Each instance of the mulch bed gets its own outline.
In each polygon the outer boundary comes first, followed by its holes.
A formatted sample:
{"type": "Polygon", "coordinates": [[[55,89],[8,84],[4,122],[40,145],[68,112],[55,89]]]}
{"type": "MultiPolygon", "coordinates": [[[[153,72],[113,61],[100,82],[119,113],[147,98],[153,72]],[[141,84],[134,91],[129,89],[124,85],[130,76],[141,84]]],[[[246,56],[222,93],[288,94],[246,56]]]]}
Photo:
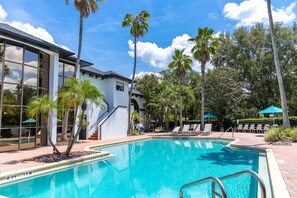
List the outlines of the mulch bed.
{"type": "Polygon", "coordinates": [[[72,152],[68,155],[70,156],[65,156],[64,153],[59,154],[61,155],[53,154],[48,154],[35,157],[24,160],[22,161],[32,161],[44,163],[49,163],[58,162],[60,161],[72,159],[88,155],[96,153],[98,153],[99,152],[91,151],[75,151],[77,152],[72,152]]]}

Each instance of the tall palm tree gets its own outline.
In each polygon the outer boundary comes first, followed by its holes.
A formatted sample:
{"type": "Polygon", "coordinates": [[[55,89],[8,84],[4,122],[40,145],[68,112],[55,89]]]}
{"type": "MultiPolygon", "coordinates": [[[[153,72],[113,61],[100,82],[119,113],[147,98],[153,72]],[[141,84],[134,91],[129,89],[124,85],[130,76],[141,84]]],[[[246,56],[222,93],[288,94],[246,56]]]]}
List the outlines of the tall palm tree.
{"type": "Polygon", "coordinates": [[[44,96],[37,98],[31,100],[28,104],[28,110],[27,112],[29,116],[30,117],[35,119],[37,115],[43,115],[44,118],[47,119],[47,124],[46,129],[50,143],[53,148],[53,153],[56,154],[60,154],[60,153],[56,146],[53,144],[51,136],[51,132],[50,128],[51,118],[49,115],[51,111],[55,110],[57,107],[57,106],[56,102],[49,99],[48,95],[44,95],[44,96]]]}
{"type": "Polygon", "coordinates": [[[65,94],[67,98],[71,98],[71,99],[75,106],[75,109],[74,124],[76,123],[76,119],[78,116],[78,111],[79,107],[81,110],[81,114],[80,114],[78,127],[76,133],[75,131],[75,127],[72,127],[71,135],[70,138],[67,149],[66,150],[65,155],[68,156],[72,148],[74,143],[82,129],[84,125],[84,117],[88,102],[89,102],[93,103],[101,108],[104,108],[102,101],[104,97],[102,93],[99,91],[97,87],[92,84],[90,80],[85,80],[81,82],[78,79],[74,78],[69,78],[69,79],[64,85],[67,89],[68,90],[65,94]]]}
{"type": "Polygon", "coordinates": [[[191,70],[192,62],[191,57],[185,54],[184,53],[184,49],[182,50],[175,49],[174,52],[173,57],[172,55],[173,60],[168,66],[169,69],[172,70],[174,75],[178,78],[179,84],[179,89],[180,107],[180,126],[182,126],[182,86],[185,75],[188,70],[191,70]]]}
{"type": "Polygon", "coordinates": [[[193,54],[194,58],[200,62],[201,66],[201,130],[204,130],[204,104],[205,96],[204,98],[205,92],[204,94],[205,80],[205,67],[206,63],[210,60],[211,56],[211,55],[215,54],[215,52],[219,45],[218,41],[213,35],[214,31],[213,30],[206,27],[204,28],[198,28],[198,34],[194,37],[189,39],[190,42],[194,43],[194,46],[191,51],[193,54]]]}
{"type": "Polygon", "coordinates": [[[273,20],[271,8],[271,1],[269,0],[267,0],[267,7],[269,20],[271,36],[273,51],[274,55],[274,59],[276,70],[277,77],[278,81],[280,94],[281,98],[281,105],[283,112],[283,125],[285,128],[289,128],[290,127],[290,123],[288,113],[287,101],[285,92],[284,87],[283,81],[281,73],[280,63],[278,53],[278,49],[276,45],[276,37],[274,28],[273,24],[273,20]]]}
{"type": "MultiPolygon", "coordinates": [[[[79,39],[77,57],[76,64],[74,74],[73,76],[76,77],[77,72],[79,68],[81,52],[82,45],[83,29],[83,19],[88,17],[92,11],[92,13],[94,13],[99,9],[97,2],[106,2],[106,0],[72,0],[74,1],[74,5],[77,11],[79,12],[80,16],[79,36],[79,39]]],[[[65,2],[68,6],[69,4],[69,0],[65,0],[65,2]]]]}
{"type": "Polygon", "coordinates": [[[150,13],[144,10],[139,15],[135,16],[129,13],[127,14],[126,15],[122,23],[122,27],[131,27],[130,32],[131,36],[133,36],[134,40],[134,63],[132,79],[129,96],[128,107],[128,126],[127,133],[129,134],[131,131],[131,102],[132,92],[134,84],[136,68],[137,48],[137,38],[142,37],[148,32],[149,25],[147,20],[151,17],[150,13]]]}

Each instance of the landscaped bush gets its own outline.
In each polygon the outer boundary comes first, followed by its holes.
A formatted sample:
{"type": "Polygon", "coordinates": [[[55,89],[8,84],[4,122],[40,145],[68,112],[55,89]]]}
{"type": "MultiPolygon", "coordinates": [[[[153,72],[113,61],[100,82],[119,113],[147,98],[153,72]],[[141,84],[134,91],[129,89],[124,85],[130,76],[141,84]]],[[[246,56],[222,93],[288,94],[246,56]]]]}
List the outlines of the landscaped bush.
{"type": "Polygon", "coordinates": [[[278,128],[273,128],[266,132],[264,137],[265,141],[270,142],[275,142],[279,141],[286,142],[297,142],[297,128],[285,128],[282,127],[278,128]]]}

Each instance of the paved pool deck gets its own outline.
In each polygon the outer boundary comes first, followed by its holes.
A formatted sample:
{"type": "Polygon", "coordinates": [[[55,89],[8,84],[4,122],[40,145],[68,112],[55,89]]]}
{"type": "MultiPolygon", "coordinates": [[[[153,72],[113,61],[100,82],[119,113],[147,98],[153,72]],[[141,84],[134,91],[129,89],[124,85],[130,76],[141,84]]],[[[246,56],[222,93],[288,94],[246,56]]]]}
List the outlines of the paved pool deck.
{"type": "MultiPolygon", "coordinates": [[[[235,133],[235,138],[239,140],[236,143],[237,145],[244,146],[258,147],[272,149],[273,151],[285,182],[291,197],[297,198],[297,143],[293,143],[289,146],[283,145],[272,145],[264,142],[264,138],[263,134],[243,133],[235,133]]],[[[45,154],[49,154],[52,153],[52,149],[50,146],[38,148],[23,150],[0,153],[0,173],[8,172],[22,169],[37,166],[45,163],[41,163],[30,161],[23,161],[26,159],[34,157],[45,154]]],[[[148,138],[151,136],[165,135],[160,133],[149,133],[139,136],[130,136],[123,138],[118,138],[107,140],[100,140],[86,141],[83,143],[74,144],[73,151],[82,151],[88,146],[103,145],[115,142],[127,141],[132,140],[138,140],[148,138]]],[[[221,138],[232,138],[232,133],[225,133],[221,138]]],[[[222,134],[218,132],[214,132],[209,136],[215,138],[222,134]]],[[[59,146],[59,151],[66,151],[66,146],[59,146]]]]}

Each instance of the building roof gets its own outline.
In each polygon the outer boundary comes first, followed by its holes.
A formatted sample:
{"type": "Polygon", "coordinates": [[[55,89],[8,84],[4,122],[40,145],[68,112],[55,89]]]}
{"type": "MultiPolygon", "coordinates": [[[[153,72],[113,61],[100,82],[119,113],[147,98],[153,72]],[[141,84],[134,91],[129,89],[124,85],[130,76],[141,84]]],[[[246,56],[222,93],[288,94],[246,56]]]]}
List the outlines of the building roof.
{"type": "Polygon", "coordinates": [[[32,35],[22,31],[9,25],[5,23],[0,23],[0,33],[5,36],[6,36],[25,42],[32,44],[36,46],[40,47],[59,53],[60,57],[63,58],[74,55],[75,53],[68,50],[64,49],[57,45],[50,43],[32,35]]]}
{"type": "Polygon", "coordinates": [[[125,81],[129,83],[131,82],[131,79],[128,78],[113,71],[110,71],[104,72],[93,67],[89,66],[90,67],[81,68],[81,73],[83,74],[85,73],[90,74],[95,76],[100,77],[104,79],[110,78],[114,78],[119,79],[125,81]]]}
{"type": "Polygon", "coordinates": [[[134,95],[144,97],[144,95],[140,92],[137,90],[133,89],[132,91],[132,95],[134,95]]]}

